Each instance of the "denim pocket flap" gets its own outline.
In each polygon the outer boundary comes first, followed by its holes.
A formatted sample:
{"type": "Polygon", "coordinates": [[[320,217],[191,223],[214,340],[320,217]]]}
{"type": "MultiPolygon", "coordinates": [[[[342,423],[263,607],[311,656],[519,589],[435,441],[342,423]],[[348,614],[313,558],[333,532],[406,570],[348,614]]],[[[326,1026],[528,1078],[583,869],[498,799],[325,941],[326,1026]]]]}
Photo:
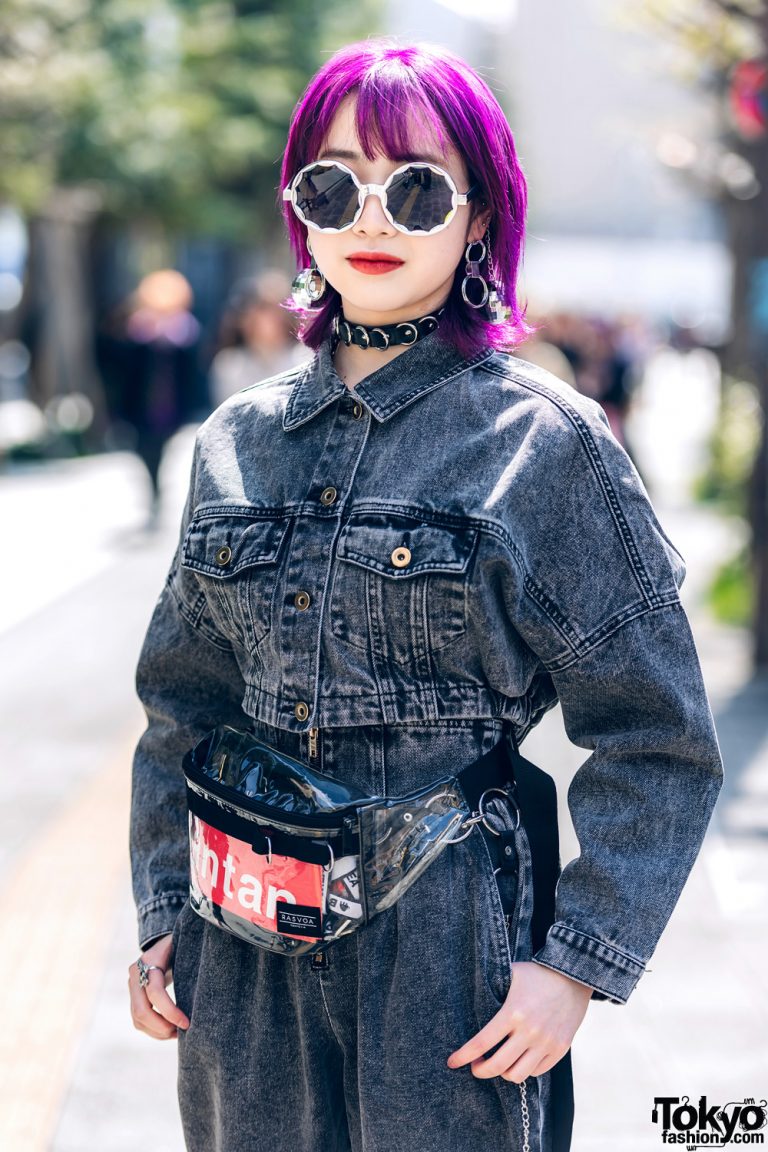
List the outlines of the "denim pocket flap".
{"type": "Polygon", "coordinates": [[[403,517],[371,515],[350,520],[342,530],[337,548],[339,558],[375,571],[394,579],[405,579],[421,573],[436,572],[463,573],[467,567],[477,535],[477,530],[473,528],[437,525],[403,517]]]}
{"type": "Polygon", "coordinates": [[[182,549],[182,565],[211,576],[225,579],[251,567],[275,562],[290,521],[286,518],[257,518],[245,513],[232,512],[196,516],[189,525],[182,549]]]}

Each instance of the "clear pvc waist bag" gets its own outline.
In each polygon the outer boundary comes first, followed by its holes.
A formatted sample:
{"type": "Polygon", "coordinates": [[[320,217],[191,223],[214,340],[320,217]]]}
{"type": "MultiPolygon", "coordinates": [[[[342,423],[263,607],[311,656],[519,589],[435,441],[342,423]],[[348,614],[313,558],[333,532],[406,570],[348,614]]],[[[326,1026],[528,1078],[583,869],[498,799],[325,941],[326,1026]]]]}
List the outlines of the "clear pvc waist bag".
{"type": "Polygon", "coordinates": [[[445,777],[416,792],[401,797],[371,797],[309,767],[243,731],[222,725],[209,733],[183,758],[189,813],[190,869],[190,901],[195,911],[206,920],[259,947],[290,956],[320,952],[337,939],[361,928],[374,916],[392,906],[448,844],[464,836],[463,829],[482,819],[482,813],[471,813],[457,777],[445,777]]]}

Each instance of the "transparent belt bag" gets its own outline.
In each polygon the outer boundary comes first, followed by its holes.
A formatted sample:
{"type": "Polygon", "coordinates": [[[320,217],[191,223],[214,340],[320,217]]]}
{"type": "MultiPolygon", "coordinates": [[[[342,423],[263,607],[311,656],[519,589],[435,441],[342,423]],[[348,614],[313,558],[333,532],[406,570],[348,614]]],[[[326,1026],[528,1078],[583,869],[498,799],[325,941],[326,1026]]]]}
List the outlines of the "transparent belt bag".
{"type": "Polygon", "coordinates": [[[485,820],[485,798],[504,784],[510,770],[499,745],[463,772],[436,781],[416,792],[401,797],[371,797],[311,768],[246,732],[222,725],[206,735],[183,759],[189,814],[190,868],[190,902],[200,916],[246,941],[276,953],[298,955],[323,951],[335,940],[364,926],[372,917],[392,906],[447,845],[465,837],[475,823],[485,820]],[[477,811],[469,808],[477,796],[477,811]]]}

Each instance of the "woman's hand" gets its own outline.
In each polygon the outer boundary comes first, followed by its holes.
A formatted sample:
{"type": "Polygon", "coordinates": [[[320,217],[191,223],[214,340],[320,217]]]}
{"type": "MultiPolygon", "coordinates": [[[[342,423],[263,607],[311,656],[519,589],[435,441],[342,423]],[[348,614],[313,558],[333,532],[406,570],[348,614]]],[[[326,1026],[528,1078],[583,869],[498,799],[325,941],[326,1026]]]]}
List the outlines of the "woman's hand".
{"type": "Polygon", "coordinates": [[[171,983],[172,977],[167,965],[171,957],[172,934],[168,933],[160,938],[140,956],[146,965],[157,965],[160,970],[154,969],[148,973],[148,983],[146,988],[142,988],[139,981],[139,971],[135,960],[129,967],[129,984],[132,1020],[136,1028],[157,1039],[177,1038],[177,1026],[185,1029],[189,1027],[189,1020],[177,1006],[165,990],[167,984],[171,983]]]}
{"type": "Polygon", "coordinates": [[[592,989],[554,970],[533,962],[517,962],[512,965],[513,972],[511,986],[503,1006],[481,1030],[448,1057],[448,1066],[455,1069],[470,1062],[473,1075],[479,1078],[500,1077],[520,1084],[528,1077],[541,1075],[554,1066],[570,1048],[572,1040],[586,1013],[592,989]],[[483,1055],[502,1041],[501,1046],[486,1060],[483,1055]]]}

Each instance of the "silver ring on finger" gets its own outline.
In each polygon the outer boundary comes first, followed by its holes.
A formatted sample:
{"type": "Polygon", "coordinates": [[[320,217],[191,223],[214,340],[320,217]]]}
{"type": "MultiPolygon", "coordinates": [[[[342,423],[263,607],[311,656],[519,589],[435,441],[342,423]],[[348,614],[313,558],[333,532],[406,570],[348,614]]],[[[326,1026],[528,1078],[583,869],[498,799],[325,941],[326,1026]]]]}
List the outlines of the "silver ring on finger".
{"type": "Polygon", "coordinates": [[[140,957],[136,962],[136,964],[139,974],[139,983],[142,988],[146,989],[149,983],[149,972],[153,970],[161,971],[165,976],[165,971],[160,966],[154,965],[147,965],[140,957]]]}

